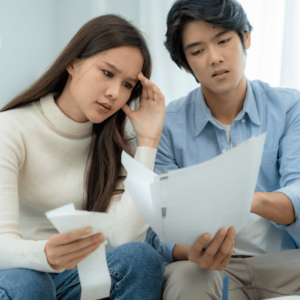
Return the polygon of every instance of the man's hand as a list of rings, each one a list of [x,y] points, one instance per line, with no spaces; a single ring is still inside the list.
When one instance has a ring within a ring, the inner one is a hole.
[[[229,262],[232,255],[234,244],[234,239],[236,231],[235,227],[230,227],[228,231],[224,228],[221,228],[210,243],[208,247],[204,251],[204,247],[210,239],[210,234],[208,233],[201,235],[192,247],[188,247],[179,245],[175,245],[173,252],[173,256],[175,260],[182,260],[187,259],[192,262],[196,263],[203,269],[208,269],[222,271],[226,268]]]

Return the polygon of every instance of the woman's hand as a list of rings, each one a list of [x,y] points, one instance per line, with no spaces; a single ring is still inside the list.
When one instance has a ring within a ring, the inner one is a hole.
[[[44,249],[49,265],[55,270],[59,270],[63,268],[68,270],[73,269],[77,266],[76,265],[93,252],[105,241],[105,237],[101,233],[97,234],[81,239],[80,238],[92,233],[92,228],[85,228],[77,230],[70,232],[61,234],[57,234],[50,237],[47,242]]]
[[[163,127],[164,118],[165,114],[165,99],[159,88],[140,73],[138,77],[140,81],[143,86],[143,90],[139,109],[136,111],[131,110],[129,106],[126,103],[122,108],[123,110],[130,120],[135,131],[137,135],[139,147],[144,146],[146,147],[157,148],[160,138]]]

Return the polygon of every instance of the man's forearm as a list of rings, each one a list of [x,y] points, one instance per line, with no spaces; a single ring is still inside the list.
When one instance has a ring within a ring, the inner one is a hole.
[[[173,253],[172,253],[174,261],[186,260],[188,259],[188,255],[191,248],[192,247],[180,245],[176,244],[173,250]]]
[[[289,225],[295,221],[295,214],[294,209],[292,203],[289,198],[285,195],[281,193],[265,192],[255,192],[251,208],[251,213],[254,213],[264,218],[279,224],[285,225]]]

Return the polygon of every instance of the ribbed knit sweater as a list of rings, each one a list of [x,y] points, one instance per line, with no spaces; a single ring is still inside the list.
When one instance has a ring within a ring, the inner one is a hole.
[[[73,202],[76,209],[82,209],[86,199],[86,194],[84,185],[88,151],[92,137],[92,122],[80,123],[74,122],[63,113],[56,104],[51,94],[39,100],[21,107],[0,113],[0,270],[15,268],[27,268],[45,272],[55,272],[48,263],[44,252],[45,244],[50,236],[58,232],[45,216],[45,212]],[[129,194],[125,192],[113,197],[108,212],[120,216],[121,220],[110,232],[107,237],[110,246],[114,247],[132,241],[144,241],[149,226],[138,212]],[[150,169],[153,169],[157,150],[145,147],[136,148],[134,140],[128,145],[135,153],[135,159]],[[123,182],[118,188],[124,188]],[[127,173],[123,168],[122,173]]]

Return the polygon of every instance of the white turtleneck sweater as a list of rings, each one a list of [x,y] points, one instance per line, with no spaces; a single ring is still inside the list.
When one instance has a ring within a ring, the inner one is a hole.
[[[76,209],[83,209],[86,194],[84,186],[86,163],[91,140],[93,124],[91,122],[81,123],[75,122],[64,115],[55,103],[51,94],[40,100],[21,107],[0,113],[0,270],[15,268],[26,268],[46,272],[55,272],[48,263],[44,252],[45,244],[50,236],[58,232],[45,216],[45,212],[73,202]],[[111,248],[132,241],[144,241],[148,225],[138,212],[129,194],[126,191],[122,194],[114,196],[108,212],[120,216],[121,220],[110,232],[106,238]],[[156,149],[141,147],[136,150],[135,159],[150,169],[154,168]],[[129,146],[135,153],[136,147],[133,140]],[[118,188],[124,188],[123,182]]]

